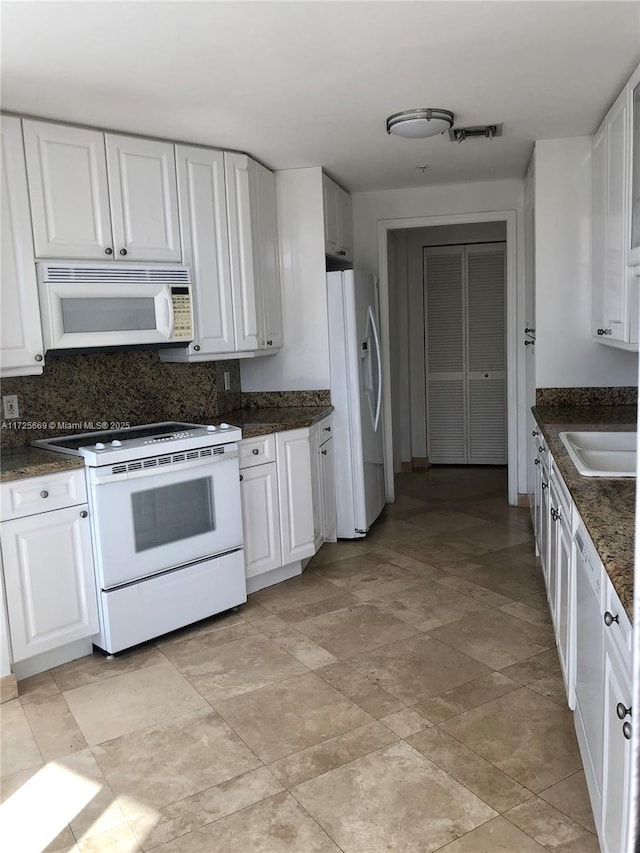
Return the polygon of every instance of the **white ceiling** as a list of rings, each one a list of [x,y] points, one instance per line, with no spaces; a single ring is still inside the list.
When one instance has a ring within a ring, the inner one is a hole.
[[[640,58],[640,4],[636,2],[492,2],[488,0],[432,2],[270,2],[216,2],[2,2],[2,107],[6,110],[246,151],[274,169],[321,165],[350,191],[523,177],[534,139],[591,134]],[[457,126],[504,122],[503,138],[452,143],[444,135],[421,141],[386,135],[385,117],[403,109],[432,106],[453,110]],[[423,175],[416,167],[422,163],[430,167]]]

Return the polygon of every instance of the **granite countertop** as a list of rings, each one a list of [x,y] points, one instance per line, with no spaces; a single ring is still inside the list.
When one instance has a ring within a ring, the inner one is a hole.
[[[308,427],[330,414],[333,410],[333,406],[309,406],[307,407],[290,407],[248,408],[235,410],[224,414],[221,419],[228,423],[241,427],[243,438],[249,438],[272,433]]]
[[[580,515],[629,618],[633,621],[635,500],[636,484],[635,478],[599,478],[582,476],[577,471],[559,437],[560,432],[570,430],[580,431],[611,430],[636,430],[637,418],[635,406],[593,406],[578,408],[560,407],[534,407],[532,411]]]
[[[0,482],[6,482],[31,477],[59,472],[72,469],[85,467],[83,457],[62,454],[36,448],[28,445],[18,447],[3,449],[1,455],[1,463]]]

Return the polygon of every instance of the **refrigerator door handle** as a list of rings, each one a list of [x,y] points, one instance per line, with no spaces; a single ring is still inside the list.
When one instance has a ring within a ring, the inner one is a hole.
[[[374,314],[371,305],[368,309],[369,317],[373,333],[376,349],[378,381],[378,389],[375,416],[373,427],[376,432],[379,424],[381,409],[382,387],[382,374],[381,351],[378,331]]]

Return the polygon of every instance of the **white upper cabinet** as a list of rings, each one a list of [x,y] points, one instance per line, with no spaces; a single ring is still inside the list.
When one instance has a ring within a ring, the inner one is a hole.
[[[236,353],[263,351],[267,353],[278,349],[283,343],[276,214],[275,183],[274,174],[246,155],[224,152],[229,231],[230,260],[234,305],[235,349]]]
[[[325,238],[325,251],[327,255],[346,261],[351,261],[353,257],[352,220],[351,196],[324,173],[322,177],[323,193],[323,203]]]
[[[108,259],[113,253],[104,134],[97,131],[57,124],[23,120],[23,126],[36,256],[46,258]]]
[[[610,345],[633,350],[638,350],[638,280],[630,264],[634,256],[632,246],[632,163],[634,90],[633,82],[639,83],[637,71],[611,107],[594,137],[592,151],[592,332],[598,341]]]
[[[632,76],[627,87],[628,99],[628,107],[630,119],[631,149],[630,165],[631,173],[630,177],[631,195],[630,218],[630,250],[628,254],[628,264],[636,268],[636,273],[640,272],[640,65]]]
[[[174,144],[143,138],[105,134],[114,242],[114,251],[119,256],[135,261],[181,261]]]
[[[0,373],[3,377],[42,374],[44,362],[42,334],[41,330],[25,164],[20,123],[19,118],[3,117],[1,128],[1,155],[2,161],[1,194],[1,291],[0,334],[1,338]]]
[[[59,124],[25,120],[23,126],[36,256],[44,258],[119,259],[131,261],[180,261],[181,257],[174,150],[173,144],[148,139],[116,135]]]
[[[235,347],[233,320],[233,294],[231,285],[223,151],[177,145],[176,154],[183,261],[191,269],[194,306],[195,336],[189,347],[171,352],[179,355],[181,360],[196,361],[206,360],[213,354],[233,352]]]

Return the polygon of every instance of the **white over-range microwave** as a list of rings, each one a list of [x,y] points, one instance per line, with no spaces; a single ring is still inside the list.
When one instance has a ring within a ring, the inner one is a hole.
[[[193,316],[189,268],[176,265],[137,265],[117,263],[70,263],[38,262],[38,286],[45,350],[61,350],[149,345],[185,344],[193,338]]]

